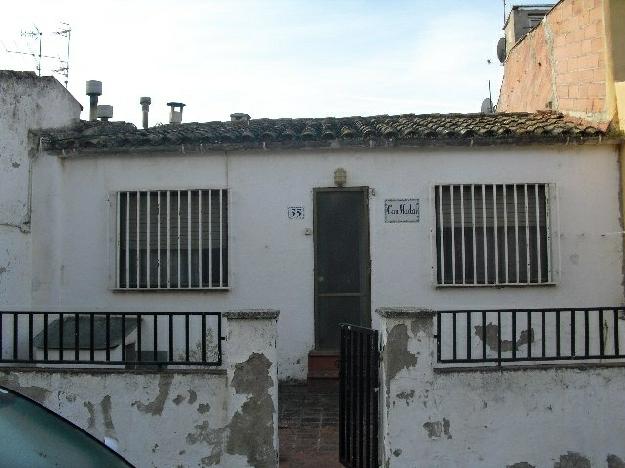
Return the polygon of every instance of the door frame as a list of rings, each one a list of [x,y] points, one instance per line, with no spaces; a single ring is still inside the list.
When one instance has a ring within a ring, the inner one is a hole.
[[[371,263],[370,240],[369,190],[369,186],[335,187],[319,187],[313,188],[313,241],[314,249],[313,268],[314,298],[314,344],[315,350],[319,350],[319,331],[318,327],[319,319],[318,296],[317,265],[318,245],[317,241],[318,235],[318,229],[317,194],[321,192],[361,192],[363,195],[362,200],[363,218],[364,228],[361,233],[361,240],[364,251],[365,258],[361,260],[361,274],[364,279],[364,284],[362,290],[365,296],[363,311],[361,311],[365,323],[361,325],[367,327],[371,326]]]

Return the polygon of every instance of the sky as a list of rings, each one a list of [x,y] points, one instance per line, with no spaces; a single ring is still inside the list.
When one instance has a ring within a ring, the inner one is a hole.
[[[33,57],[7,51],[38,51],[38,43],[20,34],[36,26],[43,34],[43,55],[66,57],[66,44],[61,36],[54,34],[66,21],[71,27],[69,90],[85,107],[81,118],[88,118],[88,98],[85,94],[85,80],[94,79],[104,82],[99,103],[114,105],[114,119],[141,125],[140,96],[151,96],[150,125],[168,122],[168,101],[185,102],[183,122],[227,120],[232,112],[246,112],[254,118],[347,116],[412,113],[479,112],[482,101],[489,95],[488,80],[495,103],[504,70],[496,58],[496,44],[502,33],[504,14],[503,0],[307,0],[108,0],[104,3],[80,0],[24,0],[5,4],[0,19],[0,69],[35,70],[36,62]],[[43,59],[42,75],[49,75],[60,65],[56,59]],[[521,0],[514,4],[532,3]]]

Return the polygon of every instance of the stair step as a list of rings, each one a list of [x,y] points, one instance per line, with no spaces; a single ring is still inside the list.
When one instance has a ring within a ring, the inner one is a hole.
[[[308,358],[308,379],[339,379],[340,358],[340,354],[336,352],[310,351]]]

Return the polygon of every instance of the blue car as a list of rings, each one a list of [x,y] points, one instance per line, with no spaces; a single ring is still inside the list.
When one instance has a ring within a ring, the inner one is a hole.
[[[127,468],[132,466],[122,457],[82,429],[27,397],[0,386],[0,467],[23,468],[47,468],[52,467],[75,468]]]

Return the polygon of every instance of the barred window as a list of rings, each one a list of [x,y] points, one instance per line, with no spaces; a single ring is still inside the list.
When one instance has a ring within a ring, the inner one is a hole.
[[[550,184],[466,184],[462,185],[435,185],[437,285],[523,285],[552,283],[549,193]]]
[[[117,268],[116,287],[120,289],[219,289],[228,287],[228,192],[224,189],[125,191],[117,193]]]

